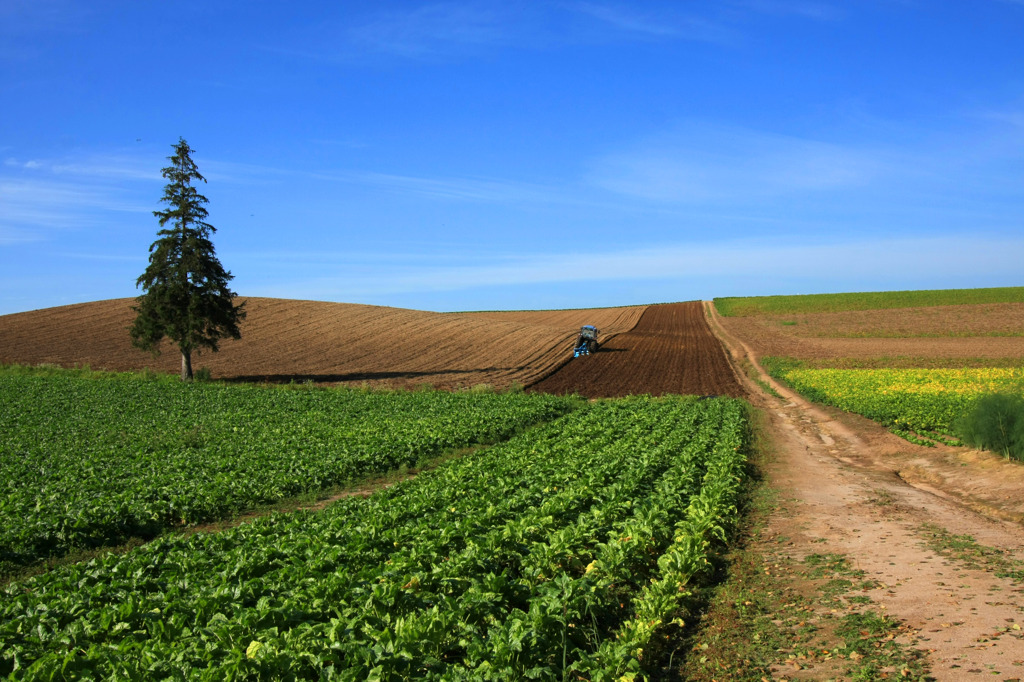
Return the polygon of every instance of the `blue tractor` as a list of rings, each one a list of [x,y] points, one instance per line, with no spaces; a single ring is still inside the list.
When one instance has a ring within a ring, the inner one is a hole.
[[[581,329],[577,337],[573,350],[575,358],[586,355],[589,355],[597,350],[598,344],[597,338],[599,331],[594,325],[584,325]]]

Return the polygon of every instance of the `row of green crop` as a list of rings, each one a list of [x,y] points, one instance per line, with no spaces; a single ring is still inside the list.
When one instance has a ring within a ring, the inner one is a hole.
[[[69,375],[37,376],[5,372],[0,377],[0,567],[6,568],[65,553],[71,548],[108,545],[136,536],[152,537],[168,527],[224,518],[244,509],[414,464],[454,448],[502,440],[528,425],[556,418],[576,405],[572,400],[541,395],[477,393],[381,392],[333,389],[285,390],[278,388],[142,381],[119,377],[85,379]]]
[[[981,396],[998,393],[1024,394],[1024,368],[922,369],[811,369],[789,368],[777,362],[773,373],[810,400],[860,414],[876,421],[909,440],[929,445],[932,438],[956,444],[953,428],[954,423],[969,412]]]
[[[459,459],[368,498],[343,500],[320,513],[276,514],[216,535],[168,536],[128,554],[71,565],[8,587],[0,600],[0,673],[15,679],[380,679],[617,679],[641,669],[642,652],[677,618],[686,583],[707,565],[708,543],[729,524],[741,475],[745,422],[743,403],[732,399],[638,398],[594,403],[482,452]]]
[[[1024,303],[1024,287],[1001,287],[992,288],[873,292],[714,298],[714,303],[718,312],[724,316],[752,316],[768,314],[823,313],[845,311],[994,303]]]

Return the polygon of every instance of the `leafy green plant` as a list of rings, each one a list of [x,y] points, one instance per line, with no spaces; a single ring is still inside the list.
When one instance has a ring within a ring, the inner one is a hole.
[[[575,400],[537,394],[509,393],[382,392],[304,387],[298,390],[270,387],[175,382],[172,377],[142,381],[130,375],[83,376],[80,371],[31,373],[0,371],[0,466],[5,475],[0,489],[0,571],[6,572],[44,558],[61,556],[72,549],[118,544],[132,537],[151,538],[170,528],[227,518],[244,510],[409,466],[469,445],[502,441],[533,424],[553,419],[575,408]]]
[[[10,585],[0,595],[0,674],[13,679],[109,678],[294,679],[561,679],[583,669],[594,680],[643,669],[645,644],[679,618],[679,596],[690,578],[705,568],[707,543],[720,540],[733,517],[745,453],[746,411],[741,400],[640,397],[583,404],[555,421],[528,430],[472,456],[457,459],[365,498],[345,498],[322,511],[269,516],[219,533],[167,536],[127,554],[102,556]],[[409,394],[443,402],[450,393]],[[468,394],[472,400],[499,400],[501,396]]]
[[[1024,461],[1024,396],[1018,394],[1002,393],[995,393],[980,397],[974,404],[972,408],[954,423],[953,429],[964,442],[976,447],[1000,453],[1005,457]]]

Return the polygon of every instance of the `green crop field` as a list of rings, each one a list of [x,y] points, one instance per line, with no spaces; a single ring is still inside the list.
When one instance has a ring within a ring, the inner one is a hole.
[[[224,518],[252,507],[398,469],[460,447],[503,440],[524,428],[562,415],[576,406],[572,399],[512,393],[377,392],[318,388],[285,389],[273,387],[191,384],[114,375],[90,379],[70,373],[32,374],[8,369],[0,372],[0,471],[0,568],[6,570],[78,548],[116,544],[132,537],[153,537],[168,528]]]
[[[995,303],[1024,303],[1024,287],[996,288],[902,291],[773,296],[715,298],[714,303],[719,313],[724,316],[751,316],[772,314],[819,313],[896,308]]]
[[[5,446],[5,465],[21,457],[60,473],[66,466],[103,480],[111,475],[97,471],[110,447],[118,460],[142,461],[115,486],[144,501],[162,489],[149,484],[160,460],[174,456],[167,444],[200,423],[202,457],[186,447],[191,477],[226,482],[241,475],[253,485],[272,474],[246,475],[247,462],[271,462],[268,471],[301,471],[332,451],[334,438],[347,439],[385,421],[398,426],[370,436],[392,447],[391,462],[419,456],[419,443],[446,432],[444,447],[481,437],[499,439],[515,428],[507,423],[523,410],[522,423],[577,409],[481,451],[453,460],[366,498],[344,498],[321,512],[277,513],[219,533],[168,535],[126,554],[109,554],[10,584],[0,596],[0,673],[11,679],[492,679],[628,679],[653,657],[666,632],[679,626],[688,584],[707,570],[709,543],[722,538],[735,514],[745,457],[746,407],[742,401],[724,398],[632,398],[585,403],[511,396],[472,396],[425,393],[378,396],[329,391],[284,391],[195,386],[176,389],[140,383],[71,382],[57,391],[27,382],[6,390],[4,401],[32,392],[25,406],[48,396],[44,419],[26,407],[4,425],[25,433],[54,434],[48,457]],[[96,454],[81,458],[65,456],[55,444],[76,442],[64,432],[70,422],[97,437]],[[18,473],[44,504],[50,504],[45,476]],[[131,432],[121,413],[136,410],[139,401],[162,406],[140,410],[145,426]],[[310,461],[289,459],[319,432],[321,438]],[[78,511],[109,498],[109,490],[65,505]],[[208,485],[186,492],[189,501],[204,499]],[[234,453],[215,463],[209,458],[226,449]],[[374,448],[350,460],[363,463]],[[145,437],[147,430],[175,435]]]

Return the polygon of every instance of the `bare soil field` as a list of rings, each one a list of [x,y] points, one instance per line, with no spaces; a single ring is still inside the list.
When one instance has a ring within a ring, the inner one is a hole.
[[[786,356],[805,359],[903,357],[908,358],[986,358],[991,359],[1024,358],[1024,304],[1006,303],[830,313],[736,317],[720,317],[721,327],[745,341],[756,356]]]
[[[847,311],[830,313],[774,315],[758,317],[769,326],[776,326],[799,338],[868,338],[961,337],[1024,336],[1024,303],[999,303],[993,304],[958,305],[880,310]]]
[[[724,395],[740,397],[745,395],[722,348],[705,321],[702,304],[697,302],[648,306],[636,326],[630,331],[603,342],[595,354],[575,359],[550,376],[530,387],[532,391],[562,394],[575,393],[589,397],[619,397],[632,394],[662,395],[667,393],[701,395]]]
[[[540,312],[533,313],[437,313],[363,305],[248,297],[245,301],[248,317],[241,325],[242,339],[224,341],[218,353],[206,352],[192,360],[194,368],[207,367],[216,379],[245,381],[343,383],[404,388],[426,385],[448,389],[484,384],[503,389],[513,384],[527,385],[549,374],[570,358],[573,339],[581,324],[596,324],[609,339],[634,327],[645,307]],[[176,374],[181,359],[174,345],[166,342],[159,359],[132,347],[126,330],[134,318],[133,299],[117,299],[0,316],[0,362],[90,367],[118,371],[149,369]]]
[[[549,326],[561,328],[565,326],[567,321],[579,321],[571,331],[577,332],[583,324],[594,324],[602,333],[615,334],[634,327],[647,306],[629,306],[614,308],[563,310],[516,311],[490,311],[459,313],[466,316],[533,325]]]

